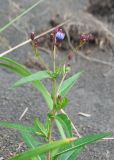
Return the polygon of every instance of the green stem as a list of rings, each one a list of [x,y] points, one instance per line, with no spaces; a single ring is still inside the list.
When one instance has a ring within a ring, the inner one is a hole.
[[[53,69],[55,73],[56,67],[56,62],[55,64],[56,54],[56,46],[54,44],[53,55],[53,63],[54,69]]]
[[[54,78],[53,81],[53,102],[55,106],[56,103],[56,78]],[[55,74],[56,70],[56,61],[55,63],[56,55],[56,46],[54,44],[53,55],[53,71]]]
[[[52,132],[54,120],[53,115],[54,117],[55,113],[54,107],[56,103],[56,78],[54,78],[53,81],[53,107],[51,121],[48,135],[48,142],[50,143],[52,140]],[[56,55],[56,47],[54,44],[53,55],[53,70],[54,74],[56,70],[56,61],[55,63]],[[49,152],[48,155],[47,160],[52,160],[51,152]]]

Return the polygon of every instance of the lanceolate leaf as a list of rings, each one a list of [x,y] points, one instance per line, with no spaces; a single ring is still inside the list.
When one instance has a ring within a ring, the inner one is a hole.
[[[22,65],[8,58],[4,57],[0,57],[1,63],[0,61],[0,66],[3,67],[4,67],[18,74],[23,77],[25,77],[31,75],[31,72]],[[50,109],[51,110],[53,106],[53,102],[49,93],[43,84],[38,80],[37,81],[33,81],[32,83],[38,90],[42,95],[47,103]]]
[[[34,136],[28,133],[22,132],[20,132],[23,139],[28,148],[33,148],[34,149],[36,147],[41,145],[42,143],[38,141],[35,137],[32,137]],[[31,159],[34,160],[45,160],[45,157],[42,157],[38,156],[34,158]]]
[[[83,138],[77,138],[79,139],[75,140],[71,148],[65,150],[57,154],[56,154],[55,158],[56,157],[63,154],[67,153],[76,149],[78,149],[82,147],[82,148],[86,146],[84,145],[90,144],[96,141],[108,136],[112,136],[114,134],[110,133],[100,133],[98,134],[90,135],[82,137]]]
[[[43,143],[39,142],[38,141],[35,137],[34,138],[32,134],[25,132],[20,132],[24,141],[28,148],[34,148],[41,145]]]
[[[61,140],[57,141],[49,143],[49,144],[42,145],[39,147],[34,148],[36,149],[32,149],[20,154],[21,155],[18,155],[12,158],[9,159],[12,160],[27,160],[37,156],[48,152],[53,150],[64,146],[68,144],[69,144],[75,140],[75,138],[67,138],[69,139]]]
[[[37,132],[40,132],[43,136],[47,137],[47,132],[43,124],[36,118],[35,117],[34,124]]]
[[[17,123],[13,123],[4,121],[0,121],[0,126],[9,128],[18,130],[18,131],[31,133],[35,133],[36,131],[34,127],[28,127],[24,125]]]
[[[49,93],[43,84],[39,81],[34,81],[33,84],[42,94],[47,103],[48,106],[51,111],[53,107],[53,102]]]
[[[23,85],[27,83],[30,83],[34,81],[41,80],[46,78],[50,78],[50,76],[47,71],[39,71],[39,72],[32,74],[21,79],[14,84],[14,87],[17,87]]]
[[[84,149],[84,147],[80,147],[80,148],[72,150],[73,151],[66,152],[58,157],[58,160],[76,160],[79,155]]]
[[[56,119],[55,120],[56,124],[60,134],[62,139],[65,139],[66,137],[65,133],[64,132],[63,128],[60,122]]]
[[[66,114],[59,114],[55,116],[55,119],[59,121],[61,124],[66,134],[66,137],[72,137],[73,135],[72,127],[71,122],[67,116]]]
[[[78,139],[74,141],[76,147],[79,147],[92,143],[105,137],[111,136],[114,134],[110,132],[106,133],[101,133],[90,135],[85,136],[81,138],[78,138]]]
[[[82,72],[79,72],[77,73],[71,77],[64,81],[60,88],[60,91],[59,92],[61,96],[65,96],[70,90],[74,85],[80,77],[82,74]]]

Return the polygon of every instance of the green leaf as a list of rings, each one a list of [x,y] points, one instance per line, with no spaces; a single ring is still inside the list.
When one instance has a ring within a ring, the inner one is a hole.
[[[3,62],[0,62],[0,66],[1,66],[8,69],[9,70],[14,72],[18,74],[23,77],[31,75],[31,72],[24,66],[16,62],[15,61],[5,57],[0,57],[0,60]],[[50,111],[53,107],[53,102],[49,93],[42,83],[39,81],[35,81],[31,83],[42,93],[42,94],[49,107]],[[66,137],[62,127],[60,123],[56,121],[56,123],[62,137],[63,138],[65,139]]]
[[[34,148],[36,149],[31,149],[20,154],[14,157],[9,159],[10,160],[27,160],[37,156],[53,150],[58,148],[63,147],[68,144],[69,144],[75,140],[75,138],[68,138],[68,139],[56,141],[55,142],[51,142],[48,144],[42,145],[39,147]]]
[[[28,127],[24,125],[17,123],[13,123],[4,121],[0,121],[0,126],[9,128],[18,130],[18,131],[31,133],[35,133],[36,131],[34,127]]]
[[[68,104],[69,101],[67,97],[64,97],[62,101],[61,102],[61,109],[65,108]]]
[[[32,137],[34,136],[29,133],[25,132],[20,132],[22,137],[24,141],[27,146],[27,147],[32,148],[34,148],[41,145],[43,143],[39,142],[38,141],[35,137]]]
[[[17,87],[25,84],[28,83],[35,81],[40,80],[47,78],[50,78],[50,74],[49,76],[48,71],[44,70],[46,71],[40,71],[36,73],[32,74],[21,79],[14,84],[14,87]]]
[[[7,63],[0,62],[0,66],[4,68],[6,68],[11,71],[19,74],[22,76],[27,76],[25,75],[31,74],[23,71],[25,70],[21,70],[20,68],[14,68],[16,67],[12,65]]]
[[[73,136],[72,125],[70,120],[66,114],[59,114],[55,116],[55,119],[59,121],[62,126],[62,127],[64,130],[66,134],[66,137],[72,137]]]
[[[80,147],[80,148],[72,150],[73,151],[66,152],[58,157],[58,160],[76,160],[79,155],[84,149],[84,147]]]
[[[62,99],[62,97],[58,97],[57,100],[57,102],[55,106],[57,110],[59,110],[65,108],[67,106],[69,101],[67,97],[63,97]]]
[[[1,28],[0,29],[0,33],[4,31],[5,30],[15,22],[21,18],[23,16],[29,12],[34,8],[40,4],[43,0],[40,0],[33,5],[27,9],[15,18],[8,23],[6,25]]]
[[[0,126],[6,127],[9,128],[18,130],[20,132],[25,143],[29,148],[35,148],[35,147],[40,145],[43,143],[38,142],[37,139],[34,139],[36,138],[31,135],[35,133],[36,133],[37,130],[33,127],[28,127],[24,125],[17,123],[13,123],[2,121],[0,121]],[[38,158],[37,156],[37,159],[35,158],[31,159],[34,160],[39,160],[41,159],[40,158],[39,156],[39,159]],[[41,160],[46,160],[45,159],[44,156],[41,156],[43,158]]]
[[[55,119],[56,125],[58,129],[62,139],[65,139],[66,137],[65,133],[63,129],[62,125],[59,121]]]
[[[47,131],[44,126],[38,119],[39,118],[35,118],[34,122],[34,126],[35,126],[37,132],[39,132],[45,137],[47,137],[47,133],[48,135]]]
[[[50,125],[51,125],[51,121],[48,115],[47,115],[45,123],[45,127],[48,134],[49,133]]]
[[[24,77],[28,76],[32,74],[26,67],[16,62],[15,61],[5,57],[0,57],[0,60],[3,62],[0,62],[0,66],[3,67],[7,68],[7,69],[16,73],[23,77]],[[36,88],[42,95],[47,103],[50,109],[50,111],[53,107],[53,102],[51,98],[51,96],[43,84],[38,80],[37,81],[33,81],[32,83]]]
[[[65,96],[71,89],[80,77],[82,74],[82,72],[79,72],[77,73],[71,77],[64,81],[60,88],[60,91],[59,92],[61,96]]]
[[[21,132],[20,132],[22,137],[24,141],[27,146],[27,147],[35,149],[34,148],[41,145],[43,143],[40,142],[34,137],[30,134],[29,133]],[[43,157],[37,156],[36,158],[32,158],[32,160],[45,160],[45,157]]]
[[[17,73],[18,74],[23,77],[25,77],[31,75],[31,72],[24,66],[16,62],[15,61],[5,57],[0,57],[0,60],[3,62],[0,62],[0,66],[1,66],[8,69],[9,70],[10,70]],[[51,97],[49,93],[42,83],[39,81],[35,81],[31,83],[42,93],[42,94],[49,107],[50,111],[53,107],[53,102]],[[61,125],[57,120],[56,122],[57,126],[62,137],[62,138],[66,138],[65,134]]]
[[[41,92],[45,100],[46,101],[48,106],[51,111],[53,107],[53,102],[51,98],[51,96],[43,84],[39,81],[35,82],[37,81],[33,82],[33,84],[38,90],[39,91]]]
[[[31,134],[36,132],[34,128],[30,127],[26,127],[25,125],[19,124],[15,124],[13,123],[0,121],[0,126],[1,126],[14,129],[18,130],[20,132],[25,143],[29,148],[35,148],[35,147],[40,145],[41,143],[38,142]],[[42,159],[38,156],[37,158],[33,158],[32,160],[40,160]]]
[[[79,149],[81,147],[85,147],[85,145],[90,144],[96,141],[108,136],[112,136],[114,134],[110,133],[98,133],[100,134],[95,134],[82,137],[83,138],[77,138],[79,139],[75,140],[72,146],[72,147],[57,154],[55,155],[57,156],[68,153],[70,151],[74,151],[72,150]]]
[[[111,132],[107,132],[109,133],[101,133],[89,135],[85,136],[81,138],[78,138],[78,139],[74,141],[76,147],[79,147],[92,143],[105,137],[111,136],[114,134]]]

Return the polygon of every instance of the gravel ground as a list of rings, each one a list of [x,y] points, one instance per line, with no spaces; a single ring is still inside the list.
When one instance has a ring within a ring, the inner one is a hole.
[[[74,87],[69,95],[70,102],[69,106],[66,110],[74,123],[78,127],[81,134],[84,135],[106,131],[114,131],[114,115],[113,117],[114,109],[114,102],[113,98],[114,94],[114,70],[109,72],[111,68],[109,66],[98,63],[91,62],[84,59],[77,55],[75,61],[72,68],[72,74],[78,71],[83,70],[85,71],[78,84]],[[71,15],[75,15],[79,11],[84,11],[87,7],[89,2],[86,0],[47,0],[34,10],[26,16],[25,16],[18,22],[14,26],[3,32],[0,36],[0,47],[1,52],[27,39],[29,33],[34,30],[39,31],[49,28],[49,22],[50,18],[57,13],[61,14],[63,16]],[[0,69],[0,119],[9,121],[18,122],[20,116],[26,107],[29,108],[27,113],[21,121],[26,124],[32,123],[32,119],[37,116],[43,121],[48,110],[46,107],[40,94],[30,85],[24,86],[22,89],[21,87],[15,90],[10,89],[12,85],[19,77],[3,69]],[[78,159],[79,160],[114,160],[114,141],[98,142],[89,146],[87,150],[82,153]],[[18,0],[18,2],[15,0],[0,0],[0,26],[2,26],[12,17],[19,14],[23,9],[37,1],[33,0]],[[4,129],[0,128],[0,157],[7,159],[8,156],[17,151],[18,146],[22,141],[19,134],[16,132],[8,129]],[[12,58],[16,60],[21,63],[26,63],[26,61],[31,55],[31,48],[29,44],[8,55]],[[113,58],[111,56],[111,50],[103,51],[98,48],[94,48],[93,52],[90,56],[104,60],[113,62]],[[88,118],[83,116],[79,116],[77,112],[82,112],[87,113],[92,116]],[[47,85],[49,81],[45,81],[45,85]],[[109,24],[109,28],[111,26],[114,24]],[[21,150],[26,147],[24,145]],[[49,84],[47,87],[50,88]]]

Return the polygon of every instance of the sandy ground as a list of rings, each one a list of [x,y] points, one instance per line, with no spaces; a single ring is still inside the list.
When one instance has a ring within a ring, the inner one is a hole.
[[[70,102],[69,106],[66,110],[74,123],[78,127],[81,134],[84,135],[106,131],[114,131],[114,105],[113,107],[114,102],[113,98],[114,94],[114,70],[109,73],[111,67],[98,63],[91,62],[77,55],[75,61],[73,62],[72,73],[82,70],[86,71],[76,86],[72,90],[72,91],[69,95]],[[76,16],[78,11],[84,11],[88,5],[88,1],[86,0],[47,0],[38,7],[26,16],[24,17],[12,27],[5,31],[0,35],[0,48],[1,52],[27,39],[29,33],[34,30],[39,31],[49,28],[49,22],[50,18],[57,13],[61,14],[63,16],[70,15],[72,14]],[[7,71],[3,69],[0,69],[0,120],[7,120],[15,122],[18,122],[20,116],[26,107],[30,108],[22,121],[22,122],[27,124],[32,123],[33,116],[37,116],[43,121],[48,110],[45,105],[41,96],[33,87],[29,85],[13,90],[11,88],[12,85],[19,77],[14,74]],[[81,154],[78,160],[114,160],[114,141],[107,141],[105,142],[97,142],[96,144],[90,145],[86,151]],[[17,15],[25,8],[35,2],[35,0],[18,0],[18,4],[16,0],[0,0],[0,26],[2,26],[9,20],[16,15]],[[0,128],[0,157],[7,159],[6,157],[15,152],[18,145],[22,140],[17,132],[13,132],[12,130],[4,129]],[[8,55],[12,58],[16,60],[21,63],[26,63],[26,61],[31,55],[31,48],[29,44]],[[111,61],[112,64],[114,59],[113,59],[111,51],[107,50],[103,51],[98,48],[94,48],[93,52],[90,56],[106,61]],[[89,118],[78,115],[78,112],[82,112],[87,113],[91,115]],[[46,86],[49,81],[45,81]],[[111,26],[109,23],[109,27]],[[48,86],[50,88],[49,84]]]

